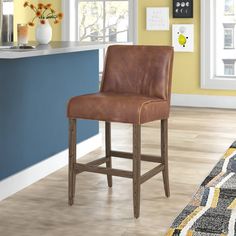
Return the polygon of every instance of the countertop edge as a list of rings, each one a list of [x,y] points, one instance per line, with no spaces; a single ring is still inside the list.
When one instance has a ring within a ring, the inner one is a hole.
[[[107,44],[94,44],[82,45],[76,44],[78,45],[72,45],[64,46],[56,48],[36,49],[24,51],[20,51],[9,49],[10,50],[4,49],[5,50],[0,50],[0,59],[17,59],[30,57],[43,56],[59,54],[87,51],[94,50],[103,49],[113,44],[109,43]],[[46,46],[50,47],[50,44]]]

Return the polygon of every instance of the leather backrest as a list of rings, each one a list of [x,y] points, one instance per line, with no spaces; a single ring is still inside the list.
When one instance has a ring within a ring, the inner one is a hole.
[[[108,47],[104,68],[101,88],[101,92],[130,93],[138,94],[146,96],[155,97],[167,100],[170,98],[170,94],[173,60],[173,48],[169,46],[149,46],[127,45],[114,45]]]

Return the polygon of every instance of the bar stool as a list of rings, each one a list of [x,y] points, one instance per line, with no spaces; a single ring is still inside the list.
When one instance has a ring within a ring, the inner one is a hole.
[[[133,197],[134,217],[138,218],[140,214],[140,185],[162,171],[163,176],[164,188],[166,197],[170,196],[168,169],[168,121],[170,106],[171,87],[173,60],[173,48],[168,46],[144,46],[122,45],[115,45],[109,47],[107,51],[100,92],[93,94],[82,95],[71,98],[68,104],[67,115],[69,119],[69,189],[68,193],[69,201],[69,205],[73,205],[74,201],[75,191],[76,175],[83,172],[93,172],[107,175],[108,186],[112,188],[112,176],[116,176],[130,178],[133,180]],[[76,162],[76,119],[87,119],[105,121],[105,132],[106,156],[86,164],[80,164]],[[161,119],[161,156],[141,155],[141,124]],[[111,150],[111,129],[110,122],[117,122],[133,124],[133,153],[122,152]],[[133,170],[129,171],[112,168],[112,161],[111,157],[119,157],[133,160]],[[159,163],[156,167],[141,176],[141,160],[150,162]],[[106,167],[100,167],[102,163],[106,163]]]

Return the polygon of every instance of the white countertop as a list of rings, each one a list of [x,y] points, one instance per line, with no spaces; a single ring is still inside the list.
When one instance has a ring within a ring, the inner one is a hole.
[[[29,45],[34,46],[35,46],[35,49],[9,49],[8,46],[12,46],[15,44],[4,44],[0,45],[0,59],[14,59],[30,57],[49,55],[67,53],[68,53],[93,50],[105,48],[112,44],[106,43],[108,44],[100,43],[93,43],[71,42],[66,42],[60,41],[62,42],[51,42],[50,44],[46,45],[39,45],[38,46],[36,42],[29,42]]]

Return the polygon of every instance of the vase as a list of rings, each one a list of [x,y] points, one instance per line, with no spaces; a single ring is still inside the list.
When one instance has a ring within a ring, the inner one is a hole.
[[[47,21],[49,20],[44,20],[44,24],[43,25],[40,21],[36,27],[35,35],[36,41],[40,44],[47,44],[51,41],[52,37],[52,28],[49,22]]]

